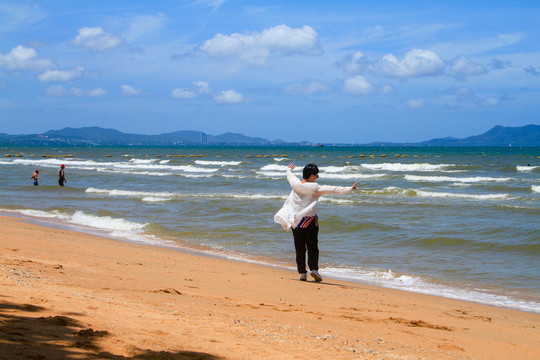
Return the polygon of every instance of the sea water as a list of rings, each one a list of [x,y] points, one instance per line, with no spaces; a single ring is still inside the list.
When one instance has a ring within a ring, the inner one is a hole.
[[[102,148],[5,147],[0,150],[0,211],[4,214],[27,218],[54,226],[68,226],[125,241],[203,252],[217,256],[295,269],[292,236],[272,221],[290,191],[286,176],[287,165],[295,162],[298,177],[306,163],[316,163],[320,170],[319,184],[349,186],[358,181],[358,187],[352,194],[323,196],[318,207],[320,226],[319,238],[321,274],[329,281],[335,278],[540,313],[540,148],[336,147],[321,147],[124,147]],[[57,186],[57,172],[61,164],[66,164],[66,187]],[[30,178],[35,169],[40,169],[40,185],[35,188]]]

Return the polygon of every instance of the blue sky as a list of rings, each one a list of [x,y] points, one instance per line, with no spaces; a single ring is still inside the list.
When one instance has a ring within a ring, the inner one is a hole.
[[[132,133],[153,134],[183,130],[200,130],[215,135],[230,131],[272,139],[337,143],[366,143],[376,141],[411,142],[446,136],[463,137],[480,134],[496,125],[517,126],[540,122],[540,2],[536,1],[306,1],[237,1],[233,0],[149,1],[7,1],[0,3],[0,133],[26,134],[67,127],[99,126]]]

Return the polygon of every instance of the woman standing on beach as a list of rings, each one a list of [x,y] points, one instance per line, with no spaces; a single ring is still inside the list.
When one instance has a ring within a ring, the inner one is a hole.
[[[343,194],[352,192],[356,187],[358,182],[354,183],[351,187],[331,186],[325,185],[322,186],[315,182],[319,176],[319,170],[316,164],[309,164],[304,167],[303,172],[303,180],[299,180],[292,172],[296,165],[290,163],[287,169],[287,179],[291,185],[292,191],[281,209],[275,214],[274,221],[280,224],[287,231],[292,228],[296,253],[296,260],[298,272],[301,276],[300,281],[307,281],[306,260],[306,249],[308,254],[308,265],[312,277],[318,282],[322,281],[322,278],[318,272],[319,249],[318,248],[318,233],[319,229],[316,208],[320,196],[327,194]]]

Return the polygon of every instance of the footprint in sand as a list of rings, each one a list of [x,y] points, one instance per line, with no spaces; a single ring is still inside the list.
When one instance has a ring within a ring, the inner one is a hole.
[[[389,317],[391,318],[387,319],[398,324],[402,324],[411,327],[420,327],[433,329],[447,331],[454,331],[454,329],[450,327],[431,324],[422,320],[409,320],[398,318]]]
[[[165,293],[170,294],[181,295],[183,294],[179,291],[173,288],[165,288],[167,289],[163,289],[152,291],[155,293]]]

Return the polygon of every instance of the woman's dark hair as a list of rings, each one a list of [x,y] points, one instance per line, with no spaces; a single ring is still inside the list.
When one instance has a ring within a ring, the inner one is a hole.
[[[313,164],[307,164],[303,169],[303,179],[310,179],[308,178],[312,175],[318,175],[319,171],[317,165]]]

